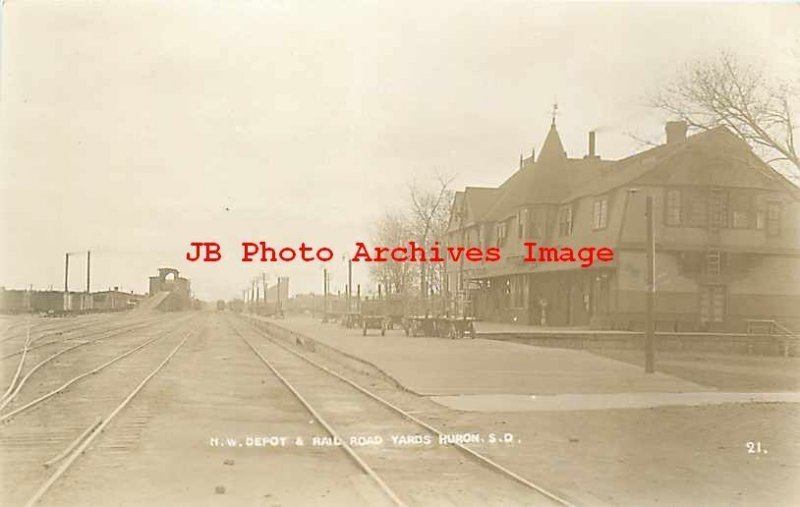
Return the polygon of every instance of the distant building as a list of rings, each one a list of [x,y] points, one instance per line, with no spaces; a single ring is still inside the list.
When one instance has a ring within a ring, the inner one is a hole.
[[[737,136],[722,127],[687,137],[684,122],[668,122],[666,143],[618,161],[603,160],[595,154],[594,133],[590,133],[589,154],[582,158],[568,158],[553,122],[538,158],[520,159],[520,168],[497,188],[468,187],[456,194],[451,210],[447,244],[502,248],[503,260],[493,263],[448,263],[447,282],[450,291],[468,295],[478,319],[550,326],[586,326],[621,329],[642,329],[645,317],[646,227],[644,212],[646,195],[654,198],[656,251],[656,317],[658,330],[744,330],[748,319],[770,319],[797,329],[800,324],[800,194],[796,186],[761,160]],[[558,247],[608,246],[614,249],[615,261],[586,268],[570,263],[524,263],[525,242]]]
[[[46,290],[14,290],[0,289],[0,313],[62,313],[66,312],[75,313],[118,311],[130,309],[136,306],[143,296],[137,294],[122,292],[116,289],[88,294],[84,292],[70,292],[66,294],[62,291]]]
[[[98,311],[121,311],[135,308],[141,300],[143,296],[132,293],[121,292],[118,287],[115,287],[107,291],[96,292],[92,294],[92,304],[94,309]]]
[[[191,285],[188,279],[179,276],[179,270],[172,268],[159,268],[157,276],[149,277],[149,292],[150,296],[154,296],[160,293],[165,293],[165,297],[158,305],[158,309],[163,310],[172,311],[187,310],[192,308],[191,293]]]
[[[284,304],[289,300],[289,277],[279,277],[275,284],[268,286],[264,298],[268,302],[280,302]]]
[[[0,311],[4,313],[15,313],[30,312],[32,305],[32,297],[33,291],[23,290],[7,289],[3,288],[0,288]],[[63,292],[61,295],[61,304],[63,308]]]

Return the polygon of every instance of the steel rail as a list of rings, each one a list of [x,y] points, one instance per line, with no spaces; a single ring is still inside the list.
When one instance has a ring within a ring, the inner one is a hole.
[[[85,334],[91,336],[98,334],[107,333],[112,331],[125,329],[130,331],[139,329],[153,324],[157,324],[160,319],[156,318],[141,322],[137,322],[125,324],[121,327],[106,329],[100,329]],[[74,339],[76,337],[66,337],[66,338],[54,340],[42,343],[29,347],[28,352],[36,349],[55,344],[65,343]],[[46,336],[56,335],[75,332],[87,327],[93,327],[90,325],[75,328],[59,333],[51,333],[43,335],[30,341],[32,345]],[[19,355],[24,352],[24,348],[0,357],[0,361],[6,359]]]
[[[18,322],[7,327],[5,331],[1,334],[0,343],[4,343],[11,340],[18,338],[22,333],[21,327],[28,323],[27,321],[23,322]],[[46,327],[50,324],[55,324],[52,322],[47,323],[39,321],[35,323],[32,327],[38,328],[43,326],[46,328],[40,332],[43,334],[50,332],[54,332],[62,325],[69,329],[69,323],[59,323],[51,327]],[[81,323],[81,327],[83,327],[83,323]],[[12,327],[16,329],[11,330]]]
[[[248,321],[249,325],[269,341],[327,373],[344,382],[407,419],[419,425],[440,437],[445,436],[443,432],[395,405],[351,380],[331,370],[325,366],[277,341],[267,333]],[[534,483],[478,452],[457,442],[451,444],[489,467],[561,505],[567,507],[575,507],[573,503],[560,494],[551,491]]]
[[[38,336],[32,341],[34,342],[48,336],[68,333],[91,327],[106,322],[111,319],[95,319],[90,321],[78,322],[61,322],[57,323],[51,322],[39,322],[32,326],[37,328],[41,327],[45,328],[37,331]],[[0,339],[0,344],[18,337],[20,334],[15,329],[15,333]]]
[[[2,410],[18,395],[22,388],[30,378],[35,373],[44,366],[64,354],[70,351],[86,345],[94,343],[103,339],[107,339],[128,332],[129,330],[122,331],[106,332],[105,334],[91,340],[81,342],[61,350],[52,354],[32,367],[19,382],[13,392],[0,402],[0,410]]]
[[[26,503],[24,507],[33,507],[48,491],[55,483],[70,467],[79,456],[85,452],[85,451],[94,440],[108,425],[130,402],[155,375],[159,373],[170,360],[186,342],[193,332],[189,332],[183,339],[150,374],[145,377],[121,403],[103,420],[101,424],[95,427],[79,446],[76,447],[70,455],[66,457],[61,465],[40,487]]]
[[[22,388],[32,375],[42,367],[54,360],[65,353],[83,346],[141,329],[150,326],[153,322],[149,322],[143,324],[115,330],[99,332],[100,336],[86,341],[81,342],[61,350],[47,357],[32,367],[20,381],[12,393],[0,402],[0,410],[2,410],[18,395]]]
[[[145,342],[115,357],[103,364],[79,375],[66,382],[59,387],[39,397],[24,405],[4,414],[0,414],[0,423],[4,422],[12,417],[33,407],[70,387],[73,384],[91,375],[95,374],[109,366],[153,343],[164,338],[170,331],[165,331],[164,333]]]
[[[75,337],[68,337],[60,339],[52,340],[47,342],[41,343],[28,347],[28,352],[54,344],[66,343],[75,339]],[[26,351],[24,347],[14,352],[10,353],[0,357],[0,360],[8,359],[21,354]],[[103,330],[98,330],[88,333],[89,336],[110,332],[115,329],[101,329]],[[146,327],[147,324],[136,324],[125,326],[125,329],[132,330],[142,327]],[[32,339],[31,344],[35,343],[37,341]]]
[[[93,423],[88,427],[69,445],[60,453],[43,464],[46,469],[64,458],[82,441],[102,422],[102,417],[97,417]]]
[[[49,341],[50,342],[41,343],[31,347],[28,347],[27,352],[30,352],[50,345],[66,343],[73,340],[70,338],[65,338],[65,339]],[[0,360],[8,359],[17,356],[26,352],[24,348],[15,352],[8,354],[4,356],[0,357]],[[101,332],[107,332],[106,330]],[[97,332],[100,333],[100,331]]]
[[[399,507],[407,506],[391,488],[355,451],[312,406],[302,395],[257,349],[234,328],[234,331],[256,355],[284,385],[300,402],[306,409],[325,429],[334,439],[341,441],[341,447],[370,478],[374,480],[381,490],[393,503]]]
[[[21,357],[14,375],[7,389],[0,398],[0,401],[5,400],[10,394],[14,388],[18,380],[20,375],[31,343],[30,338],[30,329],[28,329],[28,334]]]

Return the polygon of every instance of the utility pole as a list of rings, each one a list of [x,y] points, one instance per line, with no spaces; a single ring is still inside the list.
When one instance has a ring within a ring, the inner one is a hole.
[[[654,315],[655,281],[655,246],[654,227],[653,200],[652,196],[647,196],[646,201],[646,227],[647,235],[646,239],[647,243],[647,256],[646,254],[647,270],[646,315],[645,342],[645,373],[654,373],[655,369],[655,357],[654,334],[655,330]]]
[[[90,281],[91,259],[91,252],[87,250],[87,264],[86,285],[86,293],[89,294],[90,292]]]
[[[68,292],[68,283],[69,261],[69,253],[66,253],[65,260],[65,272],[64,291],[66,295]]]
[[[279,314],[281,309],[281,277],[277,275],[276,297],[276,314]]]
[[[69,264],[69,258],[70,254],[66,252],[65,259],[65,268],[64,291],[64,309],[66,312],[69,308],[68,280]]]
[[[324,296],[323,303],[323,323],[327,323],[328,309],[328,275],[327,268],[323,268],[323,292]]]
[[[352,258],[348,258],[348,274],[347,297],[347,313],[350,313],[351,309],[352,289]]]

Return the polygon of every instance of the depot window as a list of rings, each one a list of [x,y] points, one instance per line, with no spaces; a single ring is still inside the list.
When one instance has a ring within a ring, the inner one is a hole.
[[[677,226],[681,225],[681,212],[682,214],[681,203],[682,196],[680,189],[671,189],[666,191],[665,205],[666,203],[666,211],[665,215],[666,225],[671,226]]]
[[[724,228],[728,227],[728,194],[726,190],[722,189],[712,189],[710,196],[709,209],[709,214],[710,226],[713,228]]]
[[[603,196],[595,199],[593,205],[593,230],[603,229],[607,227],[608,211],[608,196]]]
[[[573,211],[571,206],[565,206],[560,209],[559,214],[559,236],[571,236],[573,227]]]
[[[750,189],[735,189],[730,191],[730,211],[731,227],[739,229],[747,229],[753,227],[752,218],[753,214],[753,197]]]
[[[767,202],[766,227],[766,233],[771,236],[776,236],[780,235],[781,223],[781,206],[779,202]]]
[[[525,234],[526,227],[528,222],[528,209],[523,209],[518,211],[517,218],[518,234],[518,238],[523,238]]]
[[[496,232],[497,244],[500,245],[504,244],[507,236],[507,222],[501,222],[496,225]]]

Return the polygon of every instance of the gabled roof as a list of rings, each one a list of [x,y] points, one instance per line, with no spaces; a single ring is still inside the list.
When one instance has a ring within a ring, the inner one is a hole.
[[[764,179],[787,190],[796,198],[800,198],[800,189],[783,175],[757,157],[746,143],[724,126],[711,129],[690,136],[683,141],[660,145],[617,161],[604,160],[594,157],[579,159],[569,159],[564,151],[556,126],[552,124],[536,162],[527,161],[496,189],[470,187],[466,189],[467,200],[476,204],[470,204],[474,222],[500,221],[513,215],[520,207],[539,204],[555,204],[568,203],[580,197],[605,193],[622,186],[635,183],[645,176],[662,170],[674,172],[678,168],[690,169],[697,164],[722,163],[729,164],[733,161],[744,170],[756,170]],[[713,184],[727,184],[722,181]]]
[[[582,181],[574,186],[574,190],[564,199],[566,203],[585,195],[595,195],[604,193],[634,180],[640,176],[671,159],[675,153],[684,149],[687,143],[677,143],[673,145],[661,145],[618,161],[611,162],[601,166],[595,174],[586,174]]]
[[[780,173],[757,157],[752,151],[748,144],[724,126],[720,126],[687,137],[686,141],[660,145],[604,166],[592,177],[584,178],[581,184],[575,186],[573,192],[565,199],[565,203],[586,195],[598,195],[637,181],[646,175],[659,171],[677,172],[679,168],[700,164],[723,163],[729,165],[732,161],[755,170],[773,183],[785,188],[798,195],[798,188]],[[707,180],[706,184],[723,186],[734,182],[727,179],[714,182]]]
[[[497,190],[497,197],[487,211],[486,220],[491,221],[496,221],[501,220],[513,214],[515,209],[521,205],[525,199],[526,190],[532,187],[532,172],[530,167],[525,167],[512,174]]]
[[[464,191],[457,191],[454,196],[453,202],[451,206],[450,216],[449,229],[457,229],[463,226],[481,222],[485,220],[488,210],[497,200],[495,195],[499,189],[488,187],[466,187]],[[455,220],[457,217],[464,221]],[[459,215],[463,213],[463,217]]]
[[[463,208],[464,195],[465,191],[456,191],[453,197],[453,202],[451,203],[447,230],[458,230],[463,224],[458,219]]]
[[[495,201],[498,189],[487,187],[465,187],[465,193],[467,212],[467,218],[468,222],[477,222],[481,221]]]

